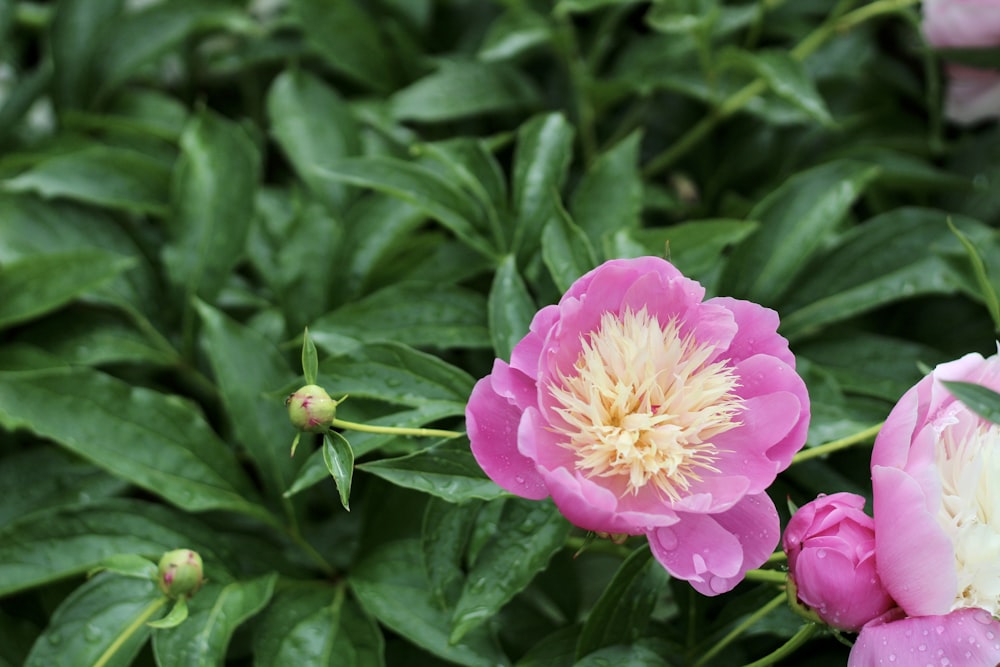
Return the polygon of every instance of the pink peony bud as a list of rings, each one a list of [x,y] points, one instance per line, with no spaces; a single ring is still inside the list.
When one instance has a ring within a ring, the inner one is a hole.
[[[821,620],[838,629],[856,631],[894,606],[894,602],[882,585],[876,570],[874,521],[863,512],[865,502],[863,497],[849,493],[838,493],[827,496],[821,496],[800,508],[790,520],[783,537],[783,547],[788,557],[789,575],[797,590],[798,601],[810,608]]]
[[[189,549],[180,549],[166,552],[160,560],[158,568],[158,585],[163,592],[171,598],[190,597],[199,590],[204,582],[202,560],[199,554]]]
[[[338,402],[333,400],[324,389],[316,385],[306,385],[290,395],[286,401],[290,420],[295,427],[302,431],[311,432],[323,432],[330,426],[335,417]]]

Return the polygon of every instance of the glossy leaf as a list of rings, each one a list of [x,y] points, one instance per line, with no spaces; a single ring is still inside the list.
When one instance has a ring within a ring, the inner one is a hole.
[[[114,26],[125,0],[67,0],[59,3],[52,22],[51,47],[55,66],[54,70],[53,91],[56,104],[61,108],[82,108],[89,105],[98,82],[95,65],[98,55],[105,45],[109,28]]]
[[[487,500],[503,496],[507,493],[484,475],[469,449],[467,440],[451,440],[439,443],[428,448],[403,457],[379,460],[357,465],[359,469],[397,485],[421,491],[450,502],[462,502],[474,499]]]
[[[942,381],[948,390],[971,410],[983,418],[995,424],[1000,422],[1000,394],[990,388],[974,383],[958,381]]]
[[[155,629],[167,629],[175,627],[181,624],[188,618],[189,612],[187,601],[183,596],[174,601],[172,606],[166,616],[154,621],[148,621],[147,625]]]
[[[588,238],[569,216],[558,201],[555,205],[555,213],[545,226],[542,236],[542,257],[557,287],[564,292],[580,277],[595,267],[597,263],[595,252]]]
[[[513,255],[507,255],[501,262],[495,273],[488,300],[488,313],[489,329],[494,351],[497,357],[504,360],[509,360],[513,348],[528,332],[530,324],[537,310],[533,299],[517,268],[516,259]]]
[[[140,387],[133,387],[108,375],[83,368],[70,368],[26,373],[0,373],[0,423],[9,428],[25,428],[86,458],[115,475],[161,496],[180,507],[191,511],[226,509],[253,516],[268,517],[267,511],[256,503],[250,484],[232,453],[213,433],[198,410],[187,402]],[[72,420],[58,415],[75,415]]]
[[[449,642],[450,622],[447,612],[440,609],[432,594],[423,568],[412,566],[421,561],[420,541],[412,539],[389,542],[365,557],[352,572],[349,581],[352,590],[364,609],[386,627],[429,652],[451,662],[470,667],[494,667],[509,663],[491,636],[481,629],[469,633],[456,643]]]
[[[95,250],[81,250],[72,252],[46,254],[31,256],[0,266],[0,329],[31,319],[52,311],[110,281],[134,265],[133,259]]]
[[[968,256],[976,282],[986,306],[993,320],[995,330],[1000,332],[1000,301],[995,288],[988,277],[985,264],[978,250],[971,240],[956,227],[950,218],[947,222],[949,230],[959,239]]]
[[[242,623],[256,614],[266,605],[272,596],[277,575],[269,574],[247,581],[233,582],[225,585],[208,582],[189,602],[189,618],[177,627],[155,631],[153,639],[153,646],[157,664],[162,667],[199,666],[209,667],[220,664],[225,657],[232,634]]]
[[[481,504],[477,502],[468,502],[458,505],[434,497],[427,504],[422,524],[421,541],[423,561],[432,594],[441,609],[448,610],[457,602],[465,582],[465,574],[462,568],[466,545]]]
[[[453,611],[451,639],[455,641],[488,620],[515,595],[528,586],[537,574],[546,567],[552,556],[563,547],[571,527],[552,503],[515,499],[506,503],[496,534],[481,549],[467,578],[466,585]]]
[[[634,132],[602,155],[591,165],[573,192],[569,208],[573,221],[587,236],[593,248],[602,249],[608,237],[621,230],[639,229],[643,195],[643,185],[638,165],[641,134]]]
[[[602,649],[591,654],[576,663],[574,667],[669,667],[671,663],[666,660],[653,650],[640,644],[628,646],[614,646]]]
[[[102,571],[107,571],[119,576],[131,577],[153,581],[157,581],[158,569],[157,563],[138,554],[124,553],[112,555],[102,560],[94,567],[89,570],[87,574],[88,578]]]
[[[311,337],[307,328],[303,334],[303,342],[301,356],[301,361],[303,376],[306,384],[315,384],[317,380],[319,363],[317,348]]]
[[[822,125],[833,125],[833,119],[826,104],[802,63],[794,59],[790,53],[779,50],[762,50],[751,52],[743,50],[726,54],[733,60],[749,68],[758,76],[765,81],[770,89],[779,97],[795,106]]]
[[[349,442],[343,436],[336,432],[329,432],[324,434],[324,441],[322,447],[322,456],[328,471],[336,483],[341,503],[346,510],[350,510],[349,503],[354,466],[354,454]]]

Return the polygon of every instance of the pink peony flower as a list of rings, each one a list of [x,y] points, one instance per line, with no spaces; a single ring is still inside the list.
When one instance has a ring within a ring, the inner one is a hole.
[[[839,493],[827,496],[821,496],[801,507],[792,517],[784,533],[783,546],[788,558],[789,575],[795,585],[798,599],[829,625],[842,630],[855,631],[894,607],[894,603],[882,586],[876,571],[874,521],[863,512],[865,502],[863,497],[849,493]]]
[[[925,0],[923,4],[923,31],[928,43],[939,48],[965,48],[1000,47],[1000,0]],[[953,121],[964,124],[971,124],[986,119],[1000,117],[1000,72],[950,64],[946,69],[948,84],[945,106],[945,115]]]
[[[852,653],[852,664],[867,665],[892,655],[907,657],[914,646],[930,660],[948,659],[954,665],[997,665],[1000,661],[1000,624],[993,617],[1000,612],[1000,426],[979,418],[947,390],[941,380],[962,380],[1000,390],[1000,358],[972,354],[939,366],[904,395],[891,412],[874,445],[872,461],[877,568],[885,588],[901,608],[898,616],[865,626]]]
[[[607,262],[576,281],[558,303],[538,311],[527,334],[514,348],[510,365],[497,359],[491,374],[476,383],[465,412],[473,452],[486,473],[507,491],[536,500],[551,496],[563,514],[578,527],[604,534],[647,534],[654,555],[673,576],[687,580],[699,591],[711,596],[734,588],[747,570],[762,565],[779,541],[777,510],[764,491],[804,444],[809,416],[809,400],[786,340],[777,334],[777,314],[754,303],[727,298],[704,300],[704,289],[661,258],[647,257]]]

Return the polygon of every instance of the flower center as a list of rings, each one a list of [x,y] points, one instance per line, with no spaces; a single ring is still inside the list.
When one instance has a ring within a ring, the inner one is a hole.
[[[1000,611],[1000,485],[994,482],[1000,479],[1000,426],[992,424],[980,427],[959,441],[952,434],[953,428],[945,428],[938,439],[936,449],[936,461],[942,482],[942,503],[937,519],[954,545],[958,578],[958,589],[952,609],[971,607],[983,608],[995,615]]]
[[[714,349],[712,345],[700,345],[690,336],[681,337],[675,319],[662,325],[643,308],[637,312],[626,311],[620,316],[606,312],[597,330],[585,337],[572,374],[560,376],[548,386],[563,422],[554,429],[566,439],[560,444],[576,453],[576,467],[591,477],[620,477],[628,483],[624,493],[636,493],[648,484],[672,500],[678,500],[705,471],[719,472],[713,465],[719,452],[711,439],[741,424],[735,418],[742,409],[742,400],[732,392],[739,382],[731,367],[724,362],[706,364]]]

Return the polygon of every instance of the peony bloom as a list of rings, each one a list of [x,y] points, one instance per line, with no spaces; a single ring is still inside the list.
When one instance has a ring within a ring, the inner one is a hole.
[[[503,488],[524,498],[551,498],[573,524],[597,533],[647,535],[654,555],[673,576],[690,581],[698,591],[711,596],[734,588],[747,570],[763,564],[780,538],[777,513],[765,490],[805,442],[809,413],[808,397],[785,339],[777,334],[777,314],[756,304],[724,297],[703,301],[704,289],[661,258],[611,260],[577,280],[559,302],[538,311],[527,334],[514,348],[510,365],[497,359],[491,374],[477,382],[465,411],[472,450],[483,470]]]
[[[941,380],[960,380],[1000,390],[1000,358],[973,354],[939,366],[904,395],[891,412],[875,443],[872,459],[877,568],[885,588],[901,608],[899,613],[865,627],[852,654],[852,665],[875,665],[878,659],[892,656],[921,658],[922,651],[936,664],[996,666],[1000,661],[1000,624],[993,618],[1000,610],[1000,426],[980,418],[947,391]]]
[[[939,48],[1000,48],[1000,0],[925,0],[923,4],[923,31],[928,43]],[[949,64],[946,70],[948,77],[948,87],[945,105],[945,115],[955,122],[969,124],[990,118],[1000,117],[1000,72]]]
[[[827,496],[821,496],[803,506],[792,516],[783,537],[783,547],[788,557],[789,575],[796,588],[798,600],[807,606],[826,623],[841,630],[855,631],[896,606],[882,586],[876,571],[874,522],[863,510],[866,499],[855,494],[838,493]]]

